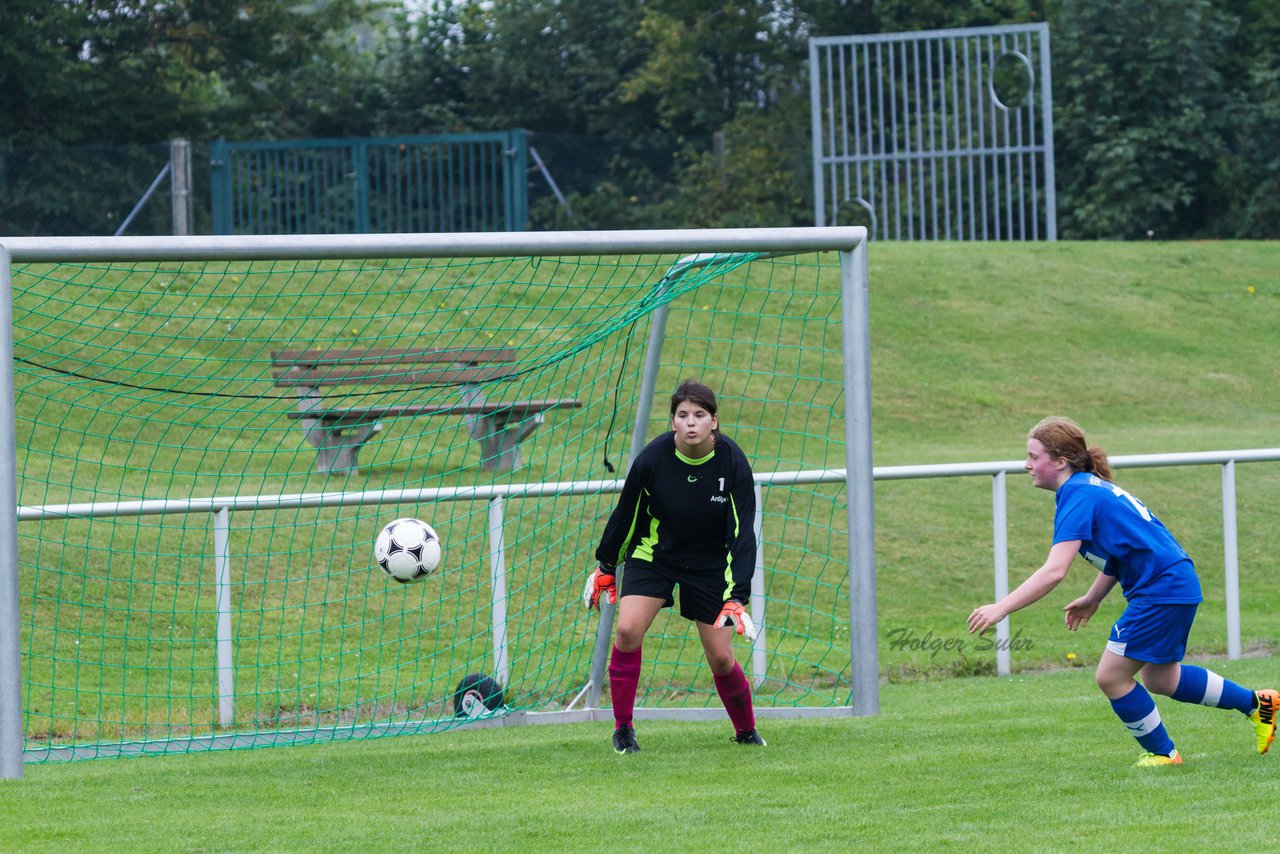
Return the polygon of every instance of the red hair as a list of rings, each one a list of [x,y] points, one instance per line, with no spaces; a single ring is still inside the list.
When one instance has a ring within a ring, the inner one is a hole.
[[[1072,419],[1060,416],[1050,416],[1042,420],[1029,432],[1028,438],[1039,440],[1049,456],[1055,459],[1065,458],[1073,471],[1081,471],[1095,474],[1103,480],[1111,481],[1111,470],[1106,452],[1100,446],[1088,446],[1082,430]]]

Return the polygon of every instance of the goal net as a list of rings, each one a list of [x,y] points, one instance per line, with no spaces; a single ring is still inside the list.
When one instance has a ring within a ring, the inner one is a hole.
[[[745,448],[760,485],[760,563],[752,605],[764,626],[757,644],[734,642],[760,708],[846,710],[853,704],[841,263],[861,238],[861,229],[807,229],[734,233],[728,249],[691,254],[693,232],[663,242],[572,245],[549,235],[498,236],[483,256],[460,235],[449,243],[401,238],[197,241],[200,250],[162,240],[85,244],[80,255],[53,240],[11,250],[22,753],[27,762],[433,732],[488,719],[507,722],[608,707],[596,647],[600,616],[585,613],[579,596],[633,449],[668,427],[668,397],[681,378],[696,377],[718,391],[722,430]],[[721,709],[695,631],[681,617],[663,612],[646,640],[638,707],[689,711]],[[387,521],[414,516],[434,526],[444,546],[441,567],[422,581],[398,584],[374,562],[373,540]],[[727,233],[708,232],[712,251]]]

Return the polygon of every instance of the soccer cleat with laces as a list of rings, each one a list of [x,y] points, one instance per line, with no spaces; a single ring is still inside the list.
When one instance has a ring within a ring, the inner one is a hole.
[[[615,751],[620,754],[637,753],[641,750],[636,738],[634,727],[627,725],[615,728],[612,740]]]
[[[1276,724],[1276,712],[1280,704],[1280,693],[1272,689],[1263,689],[1255,692],[1256,702],[1255,710],[1249,715],[1249,720],[1255,729],[1256,737],[1256,748],[1259,755],[1267,753],[1275,736]]]
[[[1141,755],[1135,764],[1135,767],[1149,767],[1182,764],[1182,758],[1176,749],[1167,755],[1150,753],[1145,753]]]
[[[734,741],[738,744],[745,745],[766,746],[766,742],[754,728],[750,730],[736,735]]]

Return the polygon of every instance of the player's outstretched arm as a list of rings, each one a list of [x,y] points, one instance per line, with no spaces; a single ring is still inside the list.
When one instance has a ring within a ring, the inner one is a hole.
[[[1079,549],[1080,541],[1074,540],[1054,544],[1045,563],[1020,585],[999,601],[975,608],[968,617],[968,629],[970,633],[982,634],[991,626],[999,622],[1010,614],[1041,599],[1056,587],[1066,576],[1071,563]]]
[[[616,577],[614,572],[600,564],[590,572],[583,593],[583,604],[588,609],[599,609],[599,599],[603,593],[609,604],[616,604],[617,600]]]
[[[753,621],[742,603],[732,599],[725,602],[720,613],[713,626],[717,628],[728,625],[734,628],[737,634],[744,635],[749,640],[754,640],[758,634]]]

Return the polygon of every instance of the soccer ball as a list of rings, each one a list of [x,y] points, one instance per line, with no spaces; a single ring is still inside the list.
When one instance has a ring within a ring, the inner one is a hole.
[[[388,576],[399,583],[409,583],[424,580],[437,570],[441,561],[441,544],[437,533],[430,525],[416,518],[400,518],[389,523],[378,533],[374,545],[374,556],[377,563]]]

